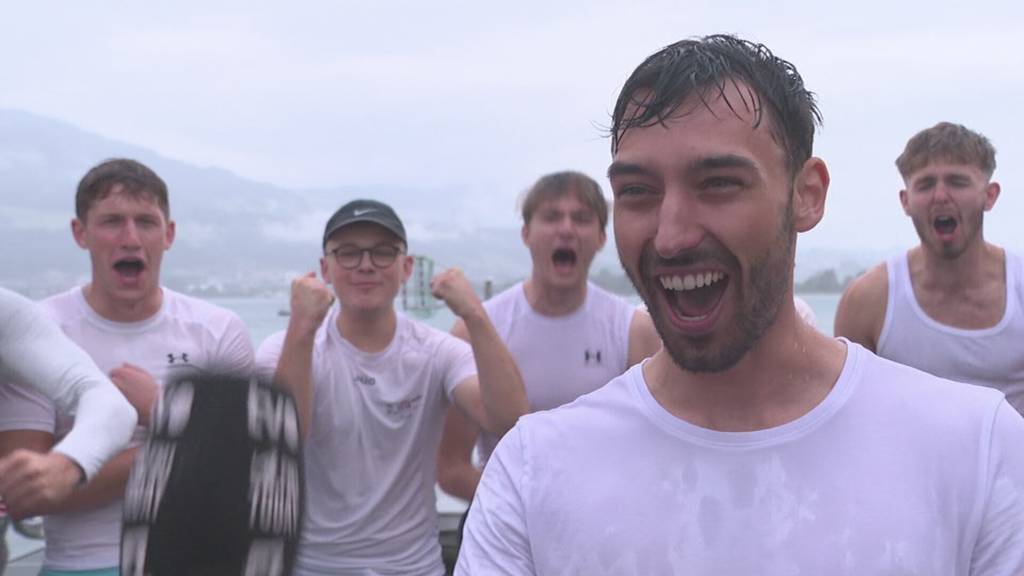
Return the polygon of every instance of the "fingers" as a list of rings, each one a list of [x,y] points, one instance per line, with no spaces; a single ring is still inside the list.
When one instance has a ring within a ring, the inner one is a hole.
[[[315,330],[323,320],[334,301],[334,293],[325,283],[316,277],[315,273],[311,272],[294,279],[291,288],[291,321],[301,322],[305,328]]]
[[[27,450],[17,450],[0,461],[0,491],[12,516],[17,517],[36,512],[41,506],[45,507],[62,500],[66,497],[81,478],[81,469],[63,454],[53,452],[41,454]]]

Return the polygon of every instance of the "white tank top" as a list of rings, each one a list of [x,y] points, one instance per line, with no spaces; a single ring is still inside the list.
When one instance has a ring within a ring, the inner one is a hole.
[[[944,378],[987,386],[1003,391],[1011,405],[1024,415],[1024,268],[1021,257],[1006,251],[1006,304],[1003,318],[993,327],[977,330],[957,328],[942,324],[929,317],[918,303],[913,291],[906,254],[894,257],[887,262],[888,282],[888,297],[885,320],[879,337],[878,355],[925,371]]]
[[[628,361],[629,327],[636,308],[618,297],[589,282],[584,304],[571,314],[557,317],[544,316],[533,310],[526,298],[523,283],[520,282],[483,303],[500,337],[517,363],[523,379],[531,411],[552,409],[572,401],[603,386],[626,370]],[[481,459],[485,461],[498,441],[491,435],[482,431],[479,446]]]

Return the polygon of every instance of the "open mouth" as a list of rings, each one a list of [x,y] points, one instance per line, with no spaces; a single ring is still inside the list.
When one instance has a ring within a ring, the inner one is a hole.
[[[938,234],[943,235],[948,235],[953,233],[958,226],[957,220],[951,216],[938,216],[933,221],[933,227]]]
[[[135,258],[124,258],[115,262],[113,266],[115,270],[123,279],[130,280],[137,279],[141,274],[145,268],[145,264],[141,259]]]
[[[680,319],[689,322],[697,322],[707,319],[717,308],[728,284],[729,276],[722,272],[710,271],[696,273],[690,273],[682,275],[663,275],[658,278],[666,292],[669,304]]]
[[[567,248],[557,248],[552,255],[552,261],[556,269],[561,270],[569,270],[573,268],[577,261],[577,255],[574,250]]]

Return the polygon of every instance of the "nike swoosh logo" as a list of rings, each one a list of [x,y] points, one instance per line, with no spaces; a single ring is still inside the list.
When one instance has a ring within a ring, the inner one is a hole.
[[[353,213],[354,216],[358,216],[377,211],[374,209],[364,209],[362,210],[355,210]]]

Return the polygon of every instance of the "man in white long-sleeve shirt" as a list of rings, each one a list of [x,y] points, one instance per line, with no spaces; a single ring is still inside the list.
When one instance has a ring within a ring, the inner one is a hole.
[[[13,292],[0,288],[0,374],[4,380],[11,380],[36,389],[52,400],[61,410],[75,415],[75,424],[69,433],[47,453],[19,449],[0,460],[0,496],[18,508],[35,506],[61,500],[78,484],[94,476],[103,463],[127,445],[137,421],[136,411],[89,357],[63,334],[55,324],[29,300]]]

